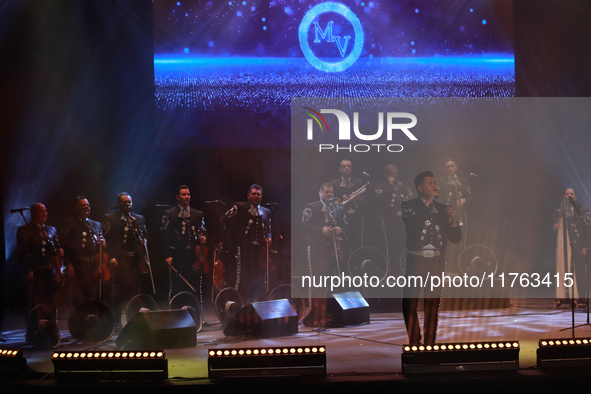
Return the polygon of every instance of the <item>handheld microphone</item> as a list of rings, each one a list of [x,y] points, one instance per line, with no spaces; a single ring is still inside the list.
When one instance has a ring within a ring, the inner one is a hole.
[[[27,207],[23,208],[20,208],[12,209],[11,208],[10,213],[14,213],[18,212],[21,213],[26,210],[27,210],[31,209]]]
[[[573,208],[578,215],[581,216],[581,212],[579,204],[577,204],[573,198],[574,197],[569,196],[568,199]]]
[[[223,201],[219,200],[213,200],[211,201],[205,201],[206,204],[220,203],[224,205],[226,204]]]

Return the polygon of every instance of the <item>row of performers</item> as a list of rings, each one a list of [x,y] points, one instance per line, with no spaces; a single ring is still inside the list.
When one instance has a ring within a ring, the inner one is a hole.
[[[127,192],[117,195],[115,211],[107,215],[101,223],[89,219],[91,206],[86,198],[77,198],[72,209],[73,214],[57,229],[47,225],[47,210],[43,204],[34,204],[31,208],[31,223],[18,229],[17,240],[19,257],[29,270],[27,277],[30,288],[29,307],[41,303],[55,308],[55,295],[59,286],[67,283],[70,290],[70,307],[83,300],[95,298],[102,289],[101,282],[109,282],[107,288],[116,317],[119,322],[123,308],[129,300],[140,291],[140,278],[151,272],[146,244],[145,219],[132,211],[132,198]],[[224,223],[231,223],[234,237],[236,262],[233,281],[246,303],[264,299],[267,273],[263,264],[269,261],[268,252],[272,239],[270,210],[261,206],[262,186],[252,185],[247,194],[247,201],[234,205],[224,216]],[[162,221],[161,229],[166,263],[177,274],[172,276],[169,297],[186,283],[192,290],[200,289],[204,261],[199,255],[199,247],[206,242],[203,212],[190,207],[191,197],[189,187],[180,186],[177,195],[178,205],[166,211]],[[413,198],[413,191],[398,181],[398,171],[394,164],[385,167],[386,180],[375,188],[376,198],[386,205],[383,218],[385,223],[400,222],[400,201]],[[333,181],[334,189],[345,194],[358,184],[358,180],[351,177],[353,170],[351,161],[343,160],[340,165],[341,179]],[[352,218],[356,218],[355,211],[363,213],[357,197],[348,208]],[[357,242],[363,244],[362,236],[350,237]],[[396,217],[388,219],[388,211]],[[351,222],[350,229],[356,228]]]
[[[151,278],[152,290],[155,292],[147,245],[147,235],[144,217],[132,211],[132,196],[124,192],[116,197],[115,211],[105,216],[101,223],[90,219],[90,202],[84,197],[75,198],[72,209],[72,214],[57,228],[47,225],[48,216],[46,207],[39,202],[30,207],[31,222],[17,229],[17,250],[20,261],[27,267],[28,308],[41,303],[56,311],[58,290],[65,284],[68,288],[70,308],[85,300],[100,298],[111,303],[119,328],[122,314],[129,300],[146,288]],[[204,254],[204,246],[207,241],[205,224],[203,212],[191,207],[191,194],[188,186],[182,185],[177,190],[177,205],[165,211],[160,228],[159,240],[162,244],[165,262],[171,272],[169,298],[180,291],[193,291],[198,298],[202,289],[202,276],[209,265]],[[263,262],[267,260],[272,241],[271,222],[271,210],[260,205],[264,191],[261,186],[254,184],[248,190],[247,201],[236,203],[222,218],[232,240],[237,266],[232,281],[246,302],[260,301],[266,278]],[[219,276],[213,279],[217,282],[223,273],[214,266],[212,271]]]
[[[19,257],[30,269],[28,277],[34,288],[35,302],[53,305],[56,289],[67,279],[73,290],[73,300],[79,301],[96,297],[97,269],[104,275],[97,277],[106,281],[105,273],[111,274],[110,288],[115,314],[120,318],[123,304],[139,292],[139,277],[148,271],[145,243],[145,222],[142,216],[132,212],[132,202],[130,194],[122,193],[117,198],[116,211],[106,216],[102,223],[90,220],[90,204],[86,198],[76,198],[72,215],[57,229],[47,225],[47,211],[42,204],[34,204],[31,208],[32,222],[19,228],[17,235]],[[422,260],[436,258],[438,264],[444,264],[447,240],[456,243],[462,238],[459,223],[455,225],[458,214],[453,206],[437,203],[442,188],[430,174],[415,177],[414,191],[408,189],[406,201],[389,205],[397,211],[391,218],[383,217],[385,223],[402,222],[405,226],[405,245],[409,253],[406,258],[406,274],[420,272]],[[271,211],[261,206],[262,187],[252,184],[247,193],[247,201],[234,205],[223,217],[225,223],[231,223],[237,247],[237,263],[234,281],[246,303],[264,299],[266,281],[265,256],[272,242],[271,223]],[[191,197],[189,187],[180,186],[177,195],[178,205],[166,211],[161,226],[166,264],[177,272],[176,283],[181,283],[179,276],[199,289],[203,267],[198,246],[205,244],[203,212],[190,207]],[[319,192],[320,200],[306,206],[303,217],[303,227],[309,236],[310,263],[315,275],[334,272],[334,259],[339,253],[333,253],[336,239],[345,239],[345,229],[350,230],[350,224],[347,220],[347,206],[334,203],[334,190],[342,186],[336,180],[322,185]],[[560,215],[566,213],[566,231],[573,259],[586,254],[586,249],[581,246],[583,225],[589,226],[589,210],[572,202],[558,210],[555,229],[561,229]],[[411,341],[416,342],[420,335],[416,321],[416,305],[407,300],[405,315]],[[425,331],[429,338],[427,342],[434,341],[439,296],[435,295],[431,300]],[[375,189],[377,199],[387,185],[400,188],[396,168],[390,164],[386,169],[387,179]],[[316,300],[308,321],[309,325],[323,326],[324,302]],[[352,167],[350,162],[344,160],[341,165],[343,180]],[[573,189],[566,189],[565,199],[577,200]],[[419,295],[406,294],[404,299],[415,300]],[[575,215],[576,208],[583,211],[583,215]],[[101,252],[106,252],[107,257],[101,258]],[[412,198],[415,192],[421,198]],[[62,276],[61,265],[66,267]],[[392,193],[393,200],[399,193]],[[583,275],[577,275],[578,283]],[[583,218],[580,224],[577,217]],[[431,264],[436,260],[427,260]]]

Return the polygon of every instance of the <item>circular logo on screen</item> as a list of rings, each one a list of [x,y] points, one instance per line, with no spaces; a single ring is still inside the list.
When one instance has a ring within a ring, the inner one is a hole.
[[[320,70],[327,72],[341,72],[355,63],[361,54],[364,41],[364,35],[360,20],[349,8],[342,4],[334,2],[326,2],[315,6],[306,13],[299,26],[299,42],[304,55],[311,65]]]

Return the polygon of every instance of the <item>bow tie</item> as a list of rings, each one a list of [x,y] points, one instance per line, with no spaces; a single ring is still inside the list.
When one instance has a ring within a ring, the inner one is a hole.
[[[178,217],[181,218],[185,219],[189,217],[191,217],[190,213],[188,209],[189,208],[182,208],[180,212],[179,213]]]

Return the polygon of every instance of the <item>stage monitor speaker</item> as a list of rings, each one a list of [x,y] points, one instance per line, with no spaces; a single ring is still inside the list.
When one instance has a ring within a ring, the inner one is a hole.
[[[143,311],[138,313],[127,323],[118,336],[116,343],[119,348],[134,349],[152,349],[161,348],[165,349],[172,348],[192,347],[196,346],[196,325],[189,310],[185,309],[178,310],[152,311]]]
[[[266,338],[298,334],[298,316],[288,299],[280,299],[253,303],[246,306],[236,313],[231,319],[224,330],[224,335],[229,336],[234,336],[241,335],[249,337]]]
[[[327,300],[327,316],[328,322],[325,326],[329,327],[341,327],[365,324],[370,323],[369,309],[369,305],[362,295],[357,291],[352,291],[348,292],[331,294],[333,295]]]

